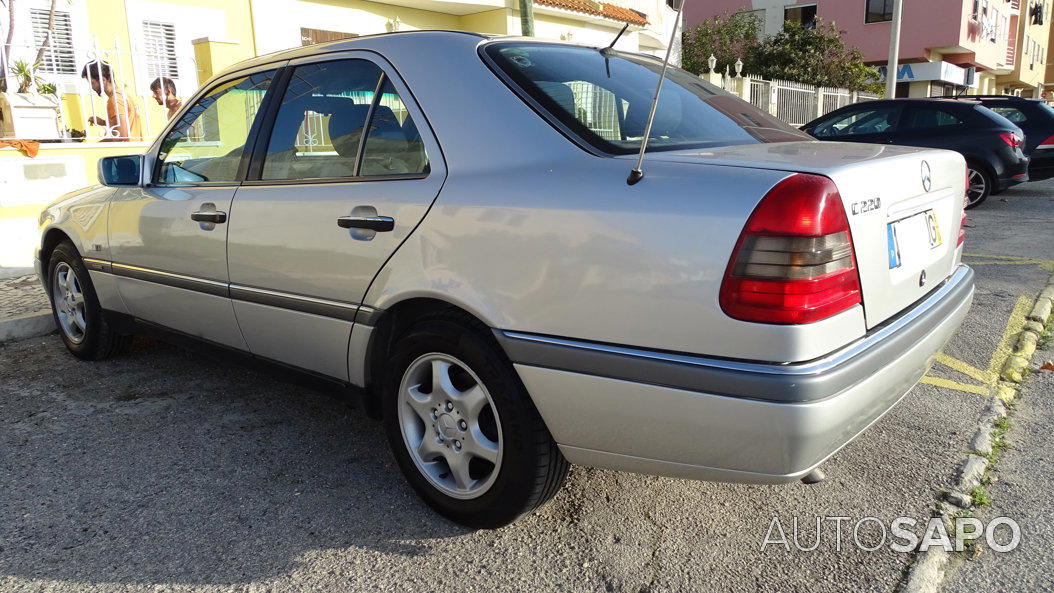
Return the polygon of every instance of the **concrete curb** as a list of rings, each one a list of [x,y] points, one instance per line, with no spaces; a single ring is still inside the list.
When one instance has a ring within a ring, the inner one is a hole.
[[[54,320],[51,311],[47,310],[35,313],[31,313],[0,321],[0,343],[45,335],[56,331]]]
[[[1027,376],[1028,367],[1047,324],[1051,319],[1054,306],[1054,278],[1040,294],[1027,318],[1027,323],[1012,348],[1012,352],[1003,366],[1000,376],[1004,381],[1015,383],[1022,383]]]
[[[961,465],[957,474],[957,484],[943,496],[950,508],[940,513],[946,524],[950,525],[952,516],[958,512],[972,510],[974,503],[972,494],[975,487],[980,486],[991,465],[990,458],[996,439],[996,422],[1009,414],[1008,406],[1016,397],[1020,384],[1027,378],[1031,362],[1039,342],[1054,314],[1054,277],[1052,277],[1037,299],[1000,373],[1000,378],[990,392],[992,400],[981,415],[977,430],[970,442],[971,452]],[[942,548],[934,545],[919,555],[911,566],[899,589],[900,593],[937,593],[943,581],[951,555]]]

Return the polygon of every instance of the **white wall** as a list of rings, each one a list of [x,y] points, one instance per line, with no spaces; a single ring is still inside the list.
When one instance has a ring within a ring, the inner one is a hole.
[[[126,0],[128,27],[135,57],[134,61],[137,94],[150,95],[149,83],[155,78],[148,76],[146,65],[143,22],[148,20],[173,25],[176,38],[176,48],[179,77],[175,80],[179,96],[189,96],[199,87],[197,68],[194,58],[194,49],[191,41],[203,37],[208,37],[213,40],[226,40],[227,25],[225,10],[171,4],[146,0]],[[228,40],[238,42],[248,42],[251,40]]]

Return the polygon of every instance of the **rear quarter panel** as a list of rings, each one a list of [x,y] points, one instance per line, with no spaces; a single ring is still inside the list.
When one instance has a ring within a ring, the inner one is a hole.
[[[818,323],[802,326],[780,326],[746,323],[726,317],[717,299],[723,275],[744,223],[763,195],[789,173],[727,166],[690,165],[645,161],[645,180],[631,187],[625,181],[632,163],[626,160],[592,157],[584,154],[573,162],[534,164],[516,169],[476,170],[473,175],[453,175],[423,223],[381,271],[368,293],[365,304],[384,309],[410,297],[431,297],[449,301],[471,312],[492,327],[608,343],[743,359],[785,362],[813,359],[862,336],[865,324],[860,306]]]

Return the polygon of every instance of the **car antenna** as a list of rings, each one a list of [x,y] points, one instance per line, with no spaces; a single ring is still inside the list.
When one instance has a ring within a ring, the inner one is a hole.
[[[613,47],[621,37],[625,33],[628,28],[630,23],[628,21],[615,37],[611,43],[605,48],[600,52],[605,53],[613,49]]]
[[[608,78],[611,78],[610,61],[609,54],[613,48],[613,47],[629,27],[628,21],[608,46],[600,50],[600,53],[604,56],[606,73]]]
[[[672,52],[673,45],[681,22],[684,5],[687,0],[681,0],[678,8],[675,22],[672,28],[670,39],[651,105],[635,168],[631,170],[627,180],[628,185],[634,185],[644,178],[642,166],[656,111],[657,104]]]

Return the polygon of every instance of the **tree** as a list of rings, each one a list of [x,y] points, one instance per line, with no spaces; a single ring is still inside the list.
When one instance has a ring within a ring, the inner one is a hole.
[[[38,68],[45,57],[46,51],[51,43],[55,21],[55,16],[57,0],[51,0],[47,26],[44,40],[38,51],[32,66],[34,70]]]
[[[716,70],[721,71],[733,65],[738,58],[744,62],[743,72],[755,76],[851,90],[879,90],[877,70],[864,64],[859,50],[845,45],[841,32],[832,24],[818,20],[813,27],[804,27],[797,23],[787,22],[778,34],[762,37],[762,21],[752,13],[726,13],[713,17],[686,31],[683,38],[683,68],[699,75],[708,70],[707,60],[713,54],[717,59]]]
[[[730,13],[726,12],[706,20],[692,28],[685,30],[682,37],[682,68],[699,75],[709,69],[707,62],[711,55],[717,58],[717,71],[732,66],[738,58],[744,60],[752,48],[758,46],[764,24],[757,15],[748,12]]]
[[[8,81],[7,74],[8,66],[6,62],[9,58],[10,50],[11,52],[14,33],[15,19],[15,0],[7,0],[6,4],[8,9],[8,23],[6,39],[3,49],[3,60],[0,60],[0,92],[6,92],[8,89]]]
[[[796,23],[788,22],[778,34],[767,37],[759,44],[747,48],[747,57],[743,61],[750,65],[749,73],[769,79],[780,79],[814,85],[853,90],[877,90],[878,71],[864,64],[859,49],[844,46],[842,34],[833,24],[817,20],[814,27],[806,28]]]

